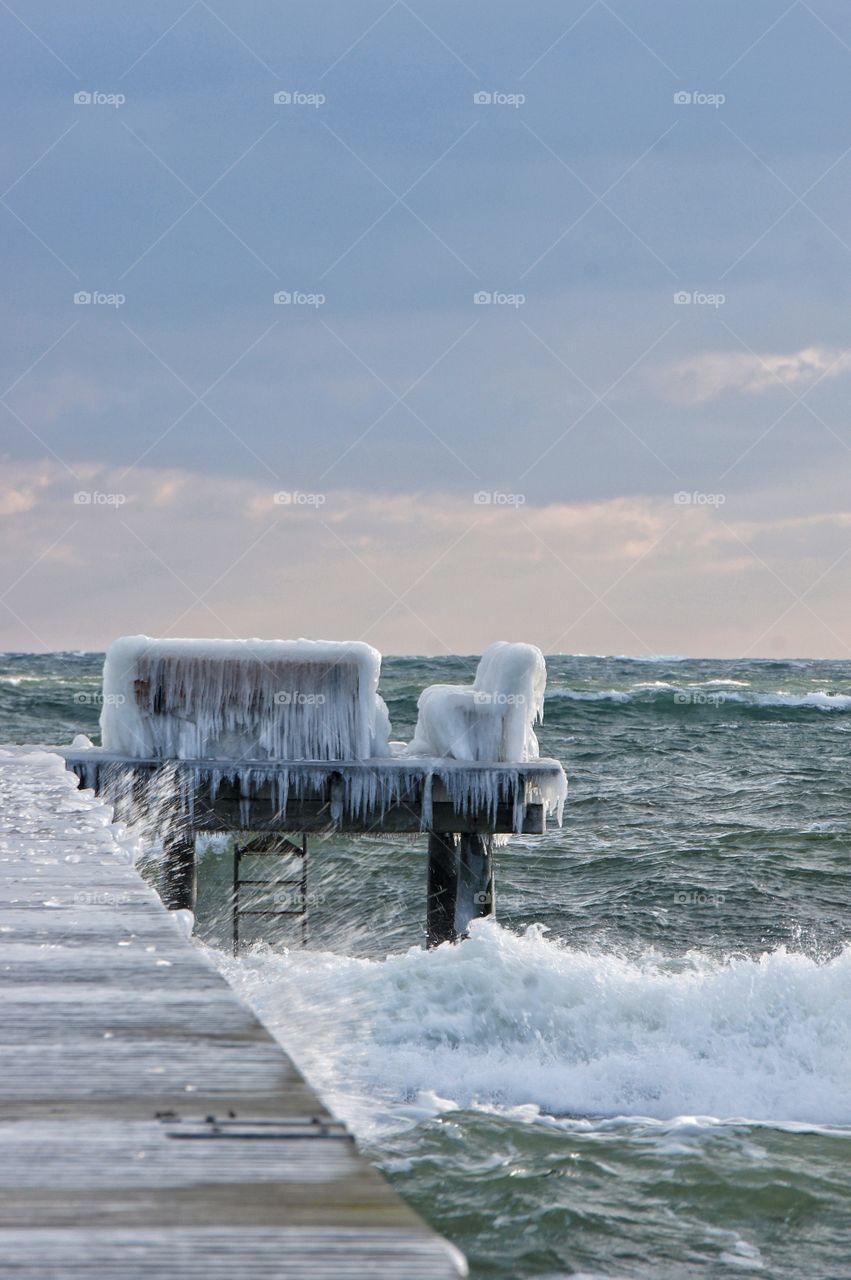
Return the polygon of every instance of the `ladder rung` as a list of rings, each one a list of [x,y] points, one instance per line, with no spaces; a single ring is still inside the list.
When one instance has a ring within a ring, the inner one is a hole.
[[[282,857],[306,857],[305,851],[299,848],[286,848],[284,849],[260,850],[252,850],[240,849],[236,851],[239,858],[258,857],[269,857],[273,856]]]
[[[304,913],[299,910],[270,910],[248,909],[240,909],[238,916],[254,915],[269,916],[297,916],[301,917]]]
[[[287,879],[283,878],[279,879],[239,879],[239,886],[250,885],[263,885],[273,887],[287,885],[299,885],[303,882],[300,876],[299,878]]]
[[[301,847],[286,839],[279,837],[275,847],[255,847],[251,839],[244,845],[234,845],[233,886],[233,954],[239,953],[239,919],[249,917],[261,917],[290,919],[301,927],[301,940],[303,947],[307,942],[308,900],[307,883],[308,861],[307,837],[303,834]],[[255,875],[243,879],[240,874],[244,858],[277,858],[277,870],[285,870],[288,874],[263,877]],[[246,894],[249,901],[275,900],[276,893],[285,889],[284,900],[296,904],[290,908],[277,908],[241,907],[240,894],[243,889],[254,891]],[[294,860],[300,858],[301,868]],[[257,842],[265,844],[261,836]]]

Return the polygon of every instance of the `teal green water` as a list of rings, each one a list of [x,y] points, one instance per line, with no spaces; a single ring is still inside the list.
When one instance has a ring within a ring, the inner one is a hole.
[[[425,868],[422,841],[316,841],[310,860],[310,946],[305,952],[274,936],[238,962],[217,951],[217,959],[413,1205],[467,1253],[476,1277],[723,1277],[743,1274],[827,1280],[851,1277],[851,792],[851,663],[657,660],[552,657],[541,752],[563,760],[572,783],[564,826],[537,840],[516,838],[497,855],[498,926],[483,924],[463,946],[422,951]],[[92,654],[0,657],[0,736],[7,741],[67,741],[78,730],[96,735],[100,658]],[[397,738],[410,737],[419,689],[430,682],[470,678],[475,659],[385,659],[382,684]],[[226,937],[229,849],[215,841],[202,854],[198,934],[214,948]]]

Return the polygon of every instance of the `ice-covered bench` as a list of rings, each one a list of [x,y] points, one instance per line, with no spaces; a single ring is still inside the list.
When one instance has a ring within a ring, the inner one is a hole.
[[[389,720],[384,702],[377,693],[381,656],[373,647],[361,642],[155,639],[137,636],[119,639],[110,647],[105,661],[101,725],[103,749],[126,756],[145,759],[218,760],[358,761],[388,754]]]
[[[414,738],[407,748],[407,755],[484,762],[522,762],[537,759],[540,755],[533,725],[542,720],[547,666],[541,651],[532,645],[500,641],[490,646],[481,657],[472,686],[432,685],[423,690],[418,701],[418,718]]]

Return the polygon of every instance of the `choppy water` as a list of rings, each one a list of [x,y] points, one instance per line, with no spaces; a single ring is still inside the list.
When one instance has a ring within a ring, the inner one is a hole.
[[[310,861],[311,941],[308,951],[264,946],[236,961],[220,951],[218,961],[412,1204],[469,1255],[473,1276],[514,1280],[535,1277],[725,1277],[747,1272],[792,1280],[851,1278],[851,736],[851,663],[654,660],[552,658],[542,750],[565,761],[572,785],[563,828],[537,840],[517,838],[497,855],[498,927],[484,923],[462,947],[422,951],[425,888],[424,843],[389,840],[314,842]],[[100,659],[92,654],[0,657],[0,741],[68,741],[74,732],[96,733]],[[410,736],[418,691],[429,682],[470,678],[473,659],[388,659],[382,682],[397,737]],[[228,936],[229,848],[213,841],[201,863],[199,932],[214,947]]]

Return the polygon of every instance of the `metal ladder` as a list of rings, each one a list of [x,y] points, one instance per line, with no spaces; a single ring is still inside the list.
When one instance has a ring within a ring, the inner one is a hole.
[[[300,923],[301,946],[306,946],[308,938],[308,901],[307,894],[308,856],[307,835],[302,833],[300,846],[283,836],[257,836],[240,845],[234,845],[232,940],[233,954],[238,955],[240,947],[239,921],[242,916],[295,917]],[[260,856],[297,858],[301,860],[300,873],[294,876],[266,878],[260,879],[252,877],[241,878],[241,866],[243,858]],[[262,886],[271,891],[284,887],[291,888],[295,885],[299,904],[293,907],[264,909],[241,906],[241,890],[247,886]]]

